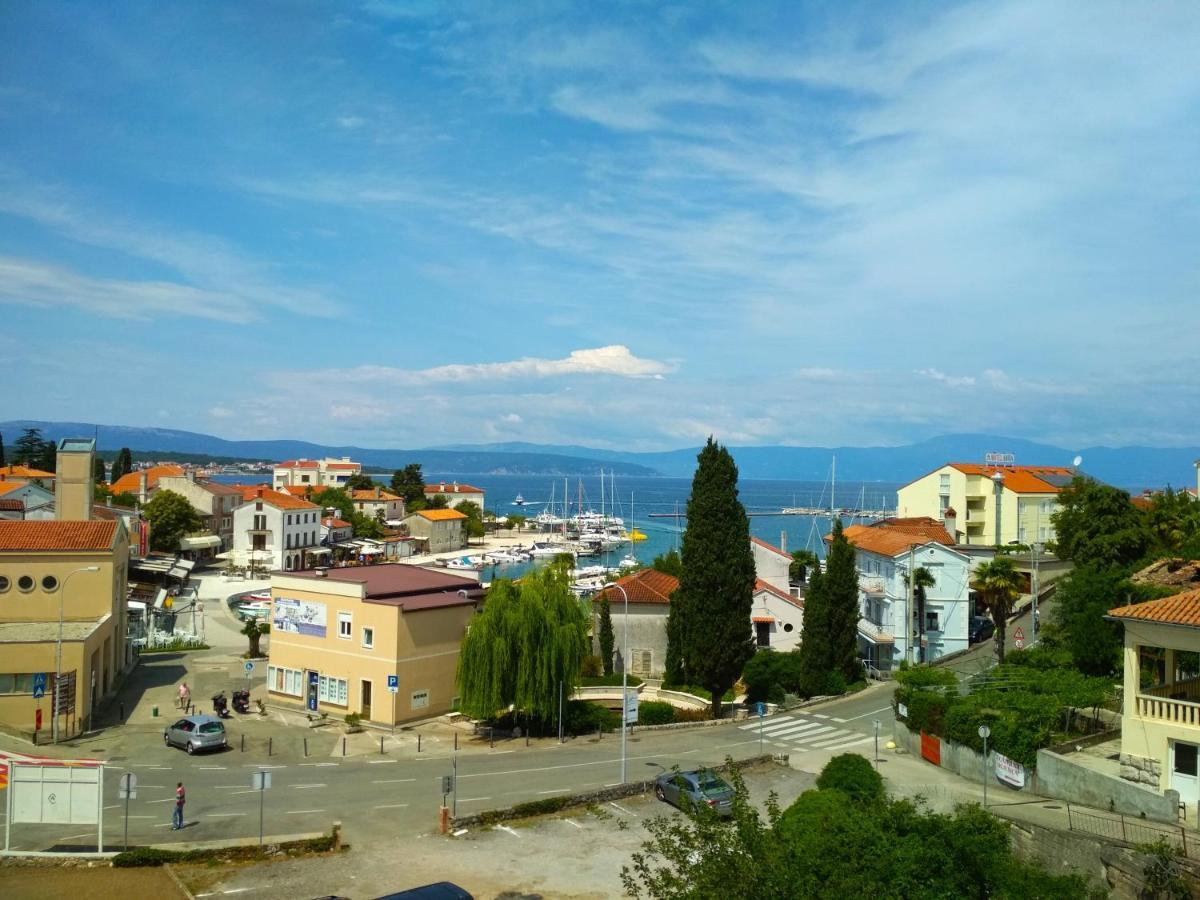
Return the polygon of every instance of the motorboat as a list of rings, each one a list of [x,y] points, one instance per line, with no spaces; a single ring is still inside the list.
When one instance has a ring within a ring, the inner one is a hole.
[[[630,568],[641,568],[641,563],[633,553],[627,554],[619,561],[618,566],[619,569],[624,570]]]
[[[607,568],[602,565],[591,565],[571,570],[571,576],[574,581],[578,581],[584,579],[588,579],[605,576],[608,572]]]
[[[562,544],[546,542],[535,542],[529,552],[532,558],[553,558],[563,554],[577,555],[577,550]]]
[[[470,571],[477,571],[482,569],[484,564],[481,558],[475,557],[465,556],[441,561],[443,566],[449,570]]]
[[[271,603],[269,598],[266,600],[256,600],[243,603],[234,607],[235,614],[244,621],[249,620],[263,620],[269,617],[271,609]]]

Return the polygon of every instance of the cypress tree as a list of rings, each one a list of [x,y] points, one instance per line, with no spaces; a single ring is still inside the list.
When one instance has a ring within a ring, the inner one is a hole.
[[[110,484],[115,482],[121,477],[132,471],[132,458],[130,449],[125,447],[120,449],[113,463],[110,479]]]
[[[685,686],[688,682],[688,673],[685,668],[683,654],[683,638],[681,624],[688,616],[683,609],[685,601],[680,591],[676,589],[669,598],[668,616],[666,625],[667,639],[667,649],[664,670],[664,681],[666,686]]]
[[[3,435],[4,434],[0,433],[0,467],[3,467],[7,465],[6,461],[5,454],[3,439]]]
[[[599,644],[603,667],[603,675],[609,675],[613,674],[614,639],[610,603],[607,593],[603,593],[601,598],[600,609],[599,636]]]
[[[830,673],[841,677],[842,683],[838,684],[836,679],[830,688],[837,687],[844,689],[844,685],[859,680],[861,676],[861,665],[859,661],[857,629],[860,616],[859,588],[854,549],[844,536],[841,522],[836,520],[823,579],[823,588],[829,624],[829,657]]]
[[[755,568],[749,537],[748,518],[737,494],[737,467],[728,451],[710,438],[700,453],[687,508],[687,527],[682,539],[682,579],[670,608],[676,619],[675,637],[678,642],[682,667],[688,680],[712,692],[712,717],[721,718],[721,697],[735,683],[748,659],[755,653],[750,620],[755,580]],[[668,627],[668,641],[673,636]]]
[[[809,697],[823,693],[831,669],[829,649],[830,644],[829,637],[830,628],[828,607],[820,565],[816,564],[809,570],[807,577],[807,588],[804,598],[804,618],[802,638],[800,649],[800,667],[799,690],[802,695]]]
[[[94,460],[94,466],[93,477],[94,483],[98,484],[106,480],[106,470],[104,461],[100,456],[96,456]]]

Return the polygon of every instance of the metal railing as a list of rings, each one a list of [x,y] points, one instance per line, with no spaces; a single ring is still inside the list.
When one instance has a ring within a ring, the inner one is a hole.
[[[1083,812],[1067,803],[1066,807],[1069,830],[1088,834],[1105,839],[1130,845],[1149,844],[1161,839],[1182,850],[1184,855],[1192,859],[1200,859],[1200,844],[1194,836],[1189,842],[1186,827],[1152,823],[1141,819],[1132,819],[1120,814],[1104,815],[1093,812]]]

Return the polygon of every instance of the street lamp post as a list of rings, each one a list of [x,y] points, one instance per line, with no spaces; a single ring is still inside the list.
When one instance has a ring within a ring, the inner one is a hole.
[[[1039,630],[1038,605],[1038,597],[1040,589],[1039,580],[1039,561],[1042,545],[1040,541],[1035,541],[1032,545],[1032,577],[1031,581],[1032,593],[1032,633],[1034,637],[1035,644]]]
[[[62,666],[62,650],[64,619],[65,591],[69,581],[74,575],[85,572],[99,572],[99,566],[92,565],[84,567],[71,571],[63,580],[59,590],[59,616],[56,652],[55,678],[52,699],[52,742],[56,744],[59,740],[59,730],[60,682]]]
[[[624,587],[619,584],[614,583],[608,586],[613,587],[622,593],[624,601],[622,667],[621,733],[621,783],[625,784],[627,772],[626,741],[627,724],[626,720],[627,700],[627,680],[629,661],[628,611],[628,594]]]
[[[985,724],[979,726],[978,733],[982,739],[983,743],[983,805],[986,810],[987,806],[987,785],[989,778],[989,774],[987,744],[987,740],[990,735],[990,728]]]

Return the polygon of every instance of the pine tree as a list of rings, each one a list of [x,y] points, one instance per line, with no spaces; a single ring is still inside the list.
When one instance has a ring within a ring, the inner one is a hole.
[[[722,695],[735,683],[748,659],[755,653],[750,621],[755,580],[755,568],[749,537],[748,518],[737,494],[737,467],[728,451],[710,438],[700,453],[687,508],[687,527],[683,536],[681,557],[683,568],[680,585],[670,604],[676,621],[673,636],[669,613],[668,643],[674,635],[686,678],[711,692],[713,718],[721,718]]]
[[[859,659],[857,632],[860,615],[859,587],[854,549],[844,536],[841,522],[836,520],[834,527],[823,580],[823,588],[829,624],[829,663],[831,673],[840,676],[844,685],[860,680],[862,668]]]
[[[133,467],[131,451],[128,447],[124,447],[119,450],[113,464],[110,479],[110,484],[115,483],[118,479],[131,472]]]
[[[614,656],[614,637],[611,613],[610,602],[607,593],[603,593],[600,604],[599,645],[603,668],[603,674],[607,676],[613,674],[614,668],[613,662]]]
[[[804,624],[800,649],[800,678],[799,690],[802,695],[810,697],[824,692],[831,667],[829,649],[829,636],[830,628],[828,608],[820,566],[815,564],[807,574],[807,588],[804,598]]]
[[[0,433],[0,467],[3,467],[7,465],[6,461],[4,445],[3,439],[3,435],[4,434]]]
[[[96,456],[94,460],[93,481],[96,485],[106,480],[106,469],[104,461],[100,456]]]
[[[16,441],[14,447],[14,464],[32,467],[41,455],[43,442],[40,429],[34,428],[24,429],[22,434]]]

